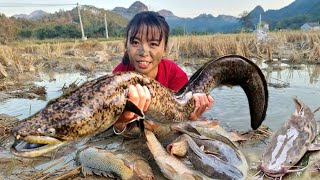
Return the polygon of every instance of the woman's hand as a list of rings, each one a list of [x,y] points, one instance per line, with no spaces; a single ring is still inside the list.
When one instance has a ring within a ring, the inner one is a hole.
[[[214,100],[210,95],[206,96],[208,95],[201,93],[195,93],[194,95],[193,93],[193,98],[195,101],[196,108],[195,109],[191,114],[190,117],[191,120],[195,120],[203,113],[207,110],[211,108],[213,105]]]
[[[147,110],[150,104],[151,100],[151,95],[149,90],[146,86],[142,86],[139,84],[135,85],[129,85],[128,99],[132,101],[135,105],[144,112]],[[128,111],[124,111],[119,118],[114,124],[114,128],[119,132],[123,131],[128,123],[134,119],[138,117],[137,116],[135,113]]]

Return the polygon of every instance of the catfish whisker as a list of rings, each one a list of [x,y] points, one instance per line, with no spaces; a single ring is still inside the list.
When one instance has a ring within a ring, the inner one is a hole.
[[[299,172],[304,170],[308,167],[306,165],[305,167],[299,169],[295,169],[291,170],[290,169],[286,171],[289,173],[294,172]]]
[[[256,174],[252,175],[255,177],[259,175],[258,174],[262,171],[260,169]],[[264,174],[263,173],[263,175],[264,175]]]
[[[281,167],[285,167],[298,168],[305,168],[307,166],[283,166]]]

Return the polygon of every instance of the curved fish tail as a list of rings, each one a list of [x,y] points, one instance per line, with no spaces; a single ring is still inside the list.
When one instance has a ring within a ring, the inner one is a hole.
[[[266,116],[266,112],[268,104],[268,88],[267,83],[263,74],[261,70],[255,63],[244,57],[237,55],[227,55],[219,58],[208,62],[197,71],[193,74],[188,83],[176,94],[179,95],[191,91],[194,93],[207,93],[207,94],[215,88],[223,85],[232,86],[241,86],[247,96],[250,110],[251,122],[251,128],[256,129],[261,125],[264,120]]]

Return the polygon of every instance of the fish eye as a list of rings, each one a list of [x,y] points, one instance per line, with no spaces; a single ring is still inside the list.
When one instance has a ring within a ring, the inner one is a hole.
[[[47,129],[46,133],[47,131],[47,135],[48,134],[52,136],[55,135],[56,132],[54,128],[51,128]]]

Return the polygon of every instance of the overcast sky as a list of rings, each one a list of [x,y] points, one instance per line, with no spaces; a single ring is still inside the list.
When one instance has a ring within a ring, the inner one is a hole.
[[[211,14],[215,16],[222,14],[227,15],[232,15],[238,17],[241,12],[246,11],[250,11],[258,5],[261,5],[265,11],[271,9],[279,9],[284,7],[288,5],[295,0],[156,0],[139,0],[147,6],[149,10],[158,11],[164,9],[172,11],[176,16],[183,17],[195,17],[202,13]],[[123,7],[127,8],[136,1],[134,0],[62,0],[0,0],[0,13],[3,13],[7,16],[11,16],[15,14],[29,14],[36,10],[43,10],[50,13],[53,13],[61,9],[66,10],[70,10],[75,7],[75,5],[77,2],[82,5],[92,5],[98,8],[102,8],[107,10],[111,10],[116,7]]]

